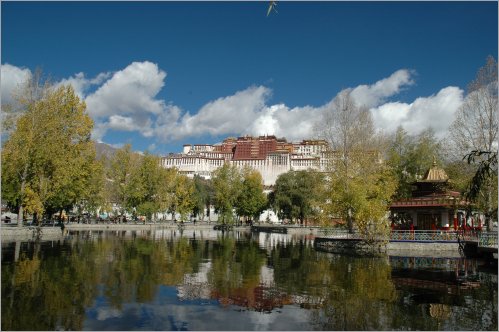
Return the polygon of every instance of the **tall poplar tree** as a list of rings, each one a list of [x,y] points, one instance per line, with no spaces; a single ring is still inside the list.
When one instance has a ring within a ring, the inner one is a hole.
[[[467,197],[485,211],[488,230],[492,230],[492,221],[494,214],[497,219],[497,202],[498,182],[497,177],[498,121],[498,70],[497,61],[489,55],[485,65],[478,70],[476,77],[468,86],[468,93],[463,103],[456,113],[454,121],[449,129],[451,141],[455,144],[454,154],[466,160],[469,164],[476,165],[476,171],[469,183],[466,193]]]
[[[213,175],[213,185],[215,194],[214,197],[215,208],[221,218],[221,222],[224,224],[232,224],[234,221],[233,214],[233,210],[235,207],[236,201],[241,191],[241,175],[237,167],[226,163],[215,171]]]
[[[235,205],[237,214],[244,217],[258,219],[258,218],[265,208],[267,204],[267,198],[263,191],[263,180],[261,174],[256,170],[247,167],[242,170],[242,187]]]
[[[110,195],[109,199],[111,204],[114,204],[118,207],[121,221],[126,212],[133,212],[133,195],[135,195],[136,186],[134,184],[133,174],[138,170],[140,159],[139,155],[131,151],[131,144],[127,144],[117,151],[115,153],[111,160],[109,169],[107,171],[107,177],[110,182]]]
[[[329,161],[322,207],[323,217],[326,224],[331,217],[339,217],[346,221],[349,231],[353,232],[355,228],[368,240],[387,231],[389,227],[387,216],[391,199],[396,189],[397,181],[390,167],[382,161],[381,157],[386,148],[386,144],[384,138],[375,132],[373,121],[369,110],[356,104],[348,89],[338,95],[326,111],[319,127],[319,135],[328,141],[329,145],[328,157]]]
[[[6,141],[2,151],[2,195],[12,207],[18,208],[18,225],[21,226],[25,212],[32,213],[39,217],[43,212],[49,215],[55,212],[69,209],[85,196],[95,162],[95,153],[94,146],[89,137],[94,123],[87,113],[85,103],[80,100],[71,86],[63,86],[56,88],[46,88],[42,94],[36,99],[28,96],[19,103],[24,106],[22,114],[16,122],[15,128]]]

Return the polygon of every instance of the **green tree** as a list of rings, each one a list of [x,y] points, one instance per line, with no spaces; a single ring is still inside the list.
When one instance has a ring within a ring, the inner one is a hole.
[[[129,195],[127,204],[130,208],[135,209],[140,214],[146,216],[147,220],[152,220],[153,215],[160,211],[160,187],[162,184],[161,178],[162,176],[160,158],[146,152],[140,159],[138,167],[131,173],[130,187],[133,189]]]
[[[193,211],[194,205],[193,195],[194,193],[194,182],[186,176],[179,174],[175,180],[175,191],[173,207],[173,214],[178,213],[180,214],[181,220],[182,222],[188,219],[189,214]]]
[[[89,180],[83,195],[76,205],[80,214],[85,211],[90,212],[94,214],[100,209],[104,207],[106,203],[106,187],[105,160],[97,160],[89,166],[92,168],[89,171]]]
[[[431,167],[434,158],[441,161],[442,151],[441,145],[436,138],[433,129],[428,128],[416,136],[412,136],[407,133],[403,127],[399,127],[389,143],[387,155],[387,164],[393,169],[398,181],[398,186],[394,198],[406,198],[411,197],[412,192],[412,188],[411,184],[419,178],[424,175],[427,169]]]
[[[315,215],[321,199],[321,184],[322,174],[311,170],[306,171],[292,171],[279,175],[276,182],[274,191],[270,198],[271,204],[276,211],[279,219],[288,219],[292,221],[297,220],[301,223],[305,222],[309,218]]]
[[[132,152],[130,143],[125,145],[125,146],[115,152],[111,160],[110,165],[107,171],[107,177],[110,182],[110,196],[111,204],[116,204],[122,219],[126,212],[133,212],[132,207],[134,200],[133,196],[136,189],[133,175],[137,172],[139,166],[140,158],[138,154]]]
[[[353,232],[354,226],[368,239],[388,231],[389,227],[387,217],[389,205],[396,188],[396,179],[389,165],[382,161],[381,157],[386,147],[385,138],[375,132],[372,116],[368,109],[358,106],[351,96],[350,91],[346,90],[339,94],[325,114],[320,127],[320,135],[328,141],[330,161],[328,166],[324,200],[322,206],[322,219],[327,224],[329,219],[334,216],[346,220],[349,231]]]
[[[453,123],[449,129],[454,155],[463,157],[467,163],[474,166],[476,171],[469,183],[466,193],[466,197],[486,212],[486,224],[490,231],[492,227],[491,219],[497,214],[497,193],[498,189],[497,172],[497,146],[498,121],[497,117],[498,101],[498,72],[497,61],[489,55],[485,65],[478,70],[476,77],[468,86],[468,93],[462,105],[457,112]]]
[[[81,101],[70,86],[62,86],[58,88],[46,88],[38,99],[27,97],[19,101],[24,107],[23,114],[18,118],[14,129],[5,143],[2,152],[2,196],[8,200],[9,205],[19,209],[19,219],[23,217],[25,206],[34,206],[43,207],[30,211],[39,215],[42,211],[48,214],[70,208],[85,196],[95,161],[95,151],[90,138],[93,122],[86,112],[85,103]],[[19,220],[18,225],[23,225]]]
[[[222,220],[218,219],[224,224],[232,224],[234,221],[233,212],[237,199],[240,194],[242,186],[241,174],[236,166],[227,163],[216,170],[213,174],[214,202],[215,208]]]
[[[159,211],[164,212],[169,211],[174,213],[175,208],[176,196],[175,192],[176,188],[176,179],[179,175],[177,169],[173,168],[165,168],[161,167],[159,170],[159,185],[157,195],[157,200],[159,207]]]
[[[244,217],[258,219],[265,208],[267,204],[267,198],[263,190],[263,180],[261,174],[256,170],[249,168],[244,168],[242,171],[242,187],[235,205],[237,214]]]
[[[203,220],[205,216],[204,212],[206,207],[206,209],[208,216],[210,207],[213,201],[213,188],[211,180],[205,179],[199,175],[195,175],[193,179],[194,183],[194,187],[193,202],[194,206],[193,210],[193,214],[201,220]]]
[[[441,163],[443,153],[441,144],[435,136],[434,130],[430,127],[422,131],[420,134],[413,138],[414,145],[409,148],[407,159],[407,170],[408,172],[414,180],[423,176],[426,171],[430,168],[433,162],[433,157],[439,163]]]

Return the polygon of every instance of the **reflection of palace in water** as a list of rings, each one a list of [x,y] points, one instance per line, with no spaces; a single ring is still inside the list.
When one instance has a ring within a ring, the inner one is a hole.
[[[243,284],[239,287],[233,288],[225,294],[211,285],[208,278],[208,274],[212,266],[211,262],[202,263],[198,272],[184,275],[183,284],[177,285],[177,295],[180,300],[216,300],[223,306],[228,306],[233,305],[258,311],[269,312],[276,308],[281,308],[285,305],[293,304],[297,304],[309,307],[320,302],[318,299],[314,299],[309,296],[302,296],[290,294],[280,290],[276,286],[274,282],[274,270],[265,264],[261,266],[257,284]],[[284,247],[296,244],[301,241],[311,245],[312,240],[297,236],[287,234],[269,233],[253,233],[260,248],[264,248],[269,252],[276,246],[280,246]]]
[[[418,289],[453,295],[459,295],[463,290],[481,287],[481,282],[479,275],[479,271],[480,267],[477,260],[472,260],[464,258],[444,258],[422,257],[390,257],[390,263],[392,267],[391,280],[398,289]]]
[[[298,292],[288,292],[276,283],[274,267],[268,263],[263,263],[249,280],[235,279],[233,285],[215,285],[213,279],[216,263],[209,258],[200,262],[194,273],[186,273],[171,286],[176,286],[177,298],[181,301],[205,301],[209,303],[216,301],[223,306],[236,306],[256,311],[269,312],[276,308],[281,308],[286,305],[298,305],[305,308],[318,308],[324,306],[324,300],[321,296]],[[459,258],[411,257],[389,256],[391,270],[389,281],[398,290],[403,292],[409,301],[428,305],[437,303],[452,304],[448,301],[462,301],[463,291],[481,288],[479,261]],[[253,233],[246,231],[231,231],[225,234],[211,229],[167,229],[106,231],[86,231],[70,232],[69,243],[75,243],[80,239],[103,239],[107,238],[136,239],[140,238],[166,242],[177,241],[181,238],[188,238],[189,242],[199,240],[210,248],[222,238],[227,237],[236,242],[249,240],[257,244],[259,255],[270,257],[276,249],[303,247],[312,247],[313,239],[298,235],[275,233]],[[445,316],[446,310],[444,305],[434,305],[430,308],[435,315]]]
[[[269,251],[273,248],[278,245],[285,247],[288,245],[292,245],[296,244],[300,242],[304,244],[304,245],[313,246],[313,242],[314,242],[312,237],[305,237],[302,235],[294,234],[272,233],[259,232],[255,234],[258,239],[259,246]]]

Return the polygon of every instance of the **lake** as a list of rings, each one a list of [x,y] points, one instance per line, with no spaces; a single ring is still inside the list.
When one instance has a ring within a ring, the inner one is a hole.
[[[171,229],[142,231],[73,231],[62,241],[18,242],[2,243],[1,330],[294,330],[497,330],[498,302],[497,267],[478,260],[458,258],[404,257],[363,258],[319,252],[313,249],[313,237],[295,235],[241,232],[237,231],[226,233],[211,230],[182,232]]]

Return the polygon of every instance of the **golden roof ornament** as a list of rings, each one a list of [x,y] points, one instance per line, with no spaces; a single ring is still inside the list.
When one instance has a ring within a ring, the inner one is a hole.
[[[444,182],[449,180],[448,176],[445,171],[437,166],[436,158],[437,157],[433,156],[433,160],[432,167],[429,168],[425,174],[422,180],[422,181],[429,182]]]

